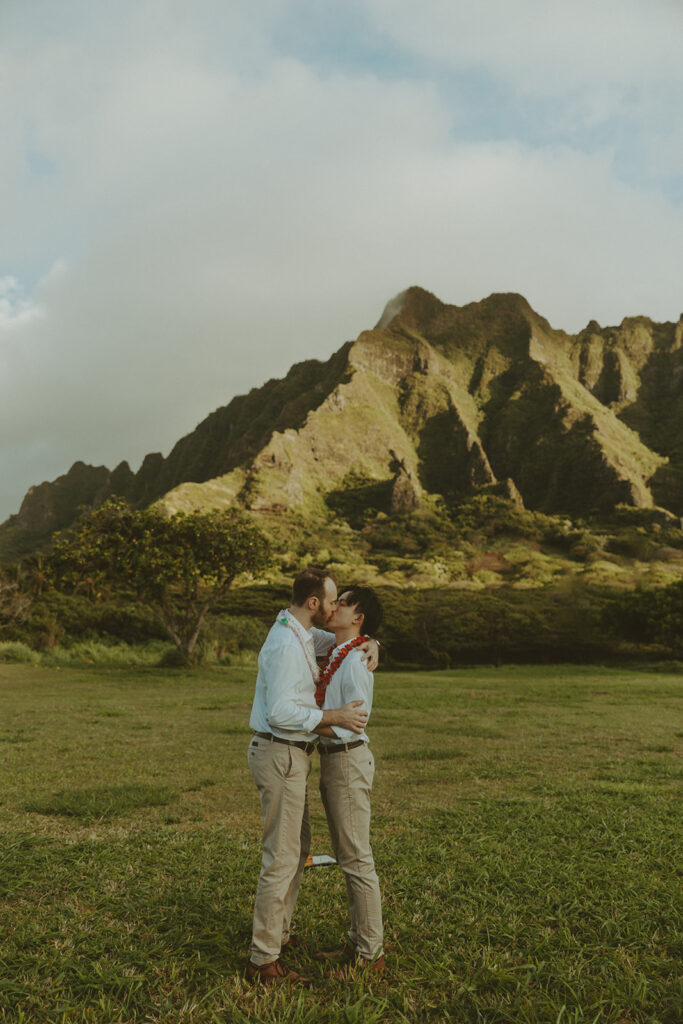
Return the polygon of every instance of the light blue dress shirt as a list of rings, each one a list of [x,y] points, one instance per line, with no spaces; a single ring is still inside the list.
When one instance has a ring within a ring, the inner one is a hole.
[[[315,699],[315,682],[302,645],[306,645],[312,661],[327,652],[334,641],[334,635],[314,627],[308,632],[289,611],[279,613],[259,654],[256,687],[249,724],[254,731],[271,732],[277,736],[291,740],[311,742],[319,738],[312,730],[318,726],[322,717],[322,710],[318,708]],[[284,616],[290,625],[283,625],[280,621]]]

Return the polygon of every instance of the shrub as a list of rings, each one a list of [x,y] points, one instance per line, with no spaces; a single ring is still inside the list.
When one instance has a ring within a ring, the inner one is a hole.
[[[174,647],[166,646],[163,652],[156,663],[157,667],[168,669],[178,669],[187,667],[186,661],[180,652]]]
[[[352,527],[359,528],[376,511],[389,512],[392,488],[392,479],[378,481],[361,473],[352,472],[347,475],[338,489],[330,492],[326,497],[325,501],[330,510],[346,519]]]
[[[606,551],[642,561],[649,561],[654,558],[660,545],[657,541],[648,535],[644,527],[636,527],[621,531],[618,535],[609,538],[605,546]]]
[[[90,640],[65,647],[56,647],[42,655],[42,664],[52,666],[94,666],[105,667],[156,666],[163,652],[168,649],[168,645],[162,642],[154,642],[143,645],[130,645],[123,643],[111,643]]]
[[[676,652],[683,650],[683,580],[668,586],[645,591],[636,591],[614,596],[604,611],[603,622],[605,629],[616,638],[643,644],[661,644]]]
[[[0,663],[38,664],[40,661],[40,655],[29,647],[24,643],[17,641],[0,643]]]
[[[219,659],[224,654],[233,654],[240,650],[258,650],[262,645],[267,634],[267,628],[258,617],[247,615],[232,615],[216,617],[207,629],[206,644],[212,646],[217,652]],[[270,614],[269,619],[274,619],[276,610]]]
[[[482,662],[499,663],[506,661],[548,662],[560,660],[586,660],[598,653],[605,654],[608,650],[600,631],[601,599],[584,593],[579,601],[575,595],[545,590],[479,592],[441,589],[412,591],[382,588],[380,594],[385,610],[385,623],[380,636],[388,663],[399,666],[410,665],[432,667]]]
[[[273,586],[253,585],[229,591],[217,606],[219,614],[237,618],[241,616],[246,616],[256,619],[269,628],[273,623],[278,610],[289,605],[291,598],[291,585],[281,586]]]
[[[451,511],[453,522],[459,532],[465,535],[481,532],[489,536],[506,535],[531,539],[536,539],[539,529],[547,521],[548,517],[520,508],[510,500],[493,494],[481,494],[473,497],[454,506]]]
[[[89,599],[82,595],[71,595],[52,590],[43,594],[36,600],[26,621],[3,628],[3,636],[7,639],[21,640],[40,650],[48,650],[61,644],[69,644],[72,640],[81,641],[112,638],[129,643],[138,643],[165,638],[165,632],[156,621],[149,610],[124,595],[123,601],[109,602]]]

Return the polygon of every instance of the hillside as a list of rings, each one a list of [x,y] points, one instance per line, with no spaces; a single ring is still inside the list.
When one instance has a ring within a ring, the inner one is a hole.
[[[339,531],[368,527],[358,517],[438,516],[441,533],[462,502],[498,494],[531,511],[551,517],[606,517],[621,505],[643,510],[644,518],[674,530],[683,511],[683,322],[657,324],[643,317],[624,320],[619,327],[600,328],[594,321],[576,336],[554,329],[517,294],[497,294],[462,307],[444,304],[429,292],[414,286],[390,302],[376,326],[340,348],[326,363],[313,360],[295,365],[283,380],[272,380],[211,414],[164,457],[149,454],[136,474],[124,462],[114,470],[76,463],[65,476],[30,489],[18,513],[0,528],[0,546],[25,549],[73,520],[78,506],[96,504],[113,492],[141,505],[160,500],[168,510],[239,505],[256,515],[281,546],[286,535],[323,533],[333,546],[341,543]]]

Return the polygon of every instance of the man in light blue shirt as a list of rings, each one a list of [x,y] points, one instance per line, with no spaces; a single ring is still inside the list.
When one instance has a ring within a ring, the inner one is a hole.
[[[320,735],[334,736],[332,726],[339,726],[354,735],[362,733],[367,714],[360,698],[334,710],[321,710],[316,703],[315,692],[319,676],[316,657],[328,651],[335,638],[324,629],[335,607],[337,594],[334,580],[327,571],[311,567],[298,575],[293,584],[292,605],[279,613],[259,654],[259,666],[250,724],[255,733],[248,748],[248,763],[259,792],[263,821],[262,862],[255,902],[251,954],[246,976],[255,981],[309,983],[282,963],[279,953],[290,942],[290,923],[311,839],[306,783],[311,769],[310,756]],[[373,641],[366,645],[372,667],[376,666],[377,643]]]

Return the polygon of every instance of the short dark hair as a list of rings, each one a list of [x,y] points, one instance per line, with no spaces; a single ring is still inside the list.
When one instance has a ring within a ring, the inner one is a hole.
[[[293,582],[292,591],[292,605],[299,607],[303,606],[310,597],[317,597],[322,600],[324,593],[324,585],[327,578],[334,580],[332,573],[328,570],[314,566],[309,566],[298,574]]]
[[[356,611],[361,612],[364,616],[362,631],[365,635],[374,635],[379,627],[383,617],[383,609],[380,601],[374,590],[367,586],[356,585],[346,588],[343,592],[346,596],[347,604],[354,607]]]

